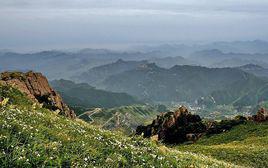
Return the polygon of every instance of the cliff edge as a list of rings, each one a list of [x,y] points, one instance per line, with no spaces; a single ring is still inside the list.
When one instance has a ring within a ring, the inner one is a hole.
[[[70,118],[75,118],[76,116],[73,110],[70,109],[63,101],[60,95],[55,91],[51,88],[46,77],[41,74],[42,73],[37,73],[30,71],[26,73],[18,72],[4,72],[0,74],[0,84],[3,85],[8,85],[12,86],[16,88],[27,95],[28,98],[35,102],[42,103],[44,107],[54,111],[59,110],[59,114],[66,116]]]

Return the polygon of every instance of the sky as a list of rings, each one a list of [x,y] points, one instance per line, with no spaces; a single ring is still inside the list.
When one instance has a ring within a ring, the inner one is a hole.
[[[258,39],[263,40],[268,40],[268,0],[0,0],[0,49],[22,49],[61,48],[90,47],[101,48],[132,44],[174,43],[205,42],[219,41],[252,40]]]

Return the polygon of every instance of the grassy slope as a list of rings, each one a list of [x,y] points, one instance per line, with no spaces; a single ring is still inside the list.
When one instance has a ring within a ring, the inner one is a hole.
[[[158,108],[156,107],[158,106],[144,105],[133,105],[129,106],[123,106],[112,108],[103,108],[101,112],[94,114],[89,118],[87,114],[80,116],[80,120],[81,119],[90,123],[91,124],[110,130],[115,130],[123,132],[127,135],[132,134],[134,133],[138,125],[143,125],[148,123],[148,124],[154,119],[156,115],[160,113]],[[80,110],[77,114],[82,113],[86,111],[88,111],[84,109],[77,109]],[[116,125],[117,115],[119,115],[119,126]]]
[[[128,121],[131,127],[132,128],[136,128],[138,125],[143,124],[147,121],[151,121],[159,112],[157,111],[156,107],[151,106],[147,105],[134,105],[130,106],[124,106],[113,108],[107,109],[103,109],[103,111],[94,115],[93,117],[96,122],[96,124],[100,124],[101,126],[103,124],[117,112],[119,113],[123,116],[127,114],[128,116],[127,123]],[[113,124],[114,120],[110,123]],[[121,119],[122,121],[122,116]]]
[[[228,132],[210,137],[205,137],[203,138],[195,144],[191,145],[181,145],[175,148],[181,151],[187,151],[195,153],[207,155],[219,160],[224,160],[237,165],[255,167],[268,167],[268,123],[257,124],[249,122],[249,123],[244,124],[237,126],[233,129]]]
[[[39,167],[48,166],[55,167],[66,166],[89,167],[146,167],[209,167],[236,167],[234,165],[208,157],[201,155],[192,154],[187,152],[181,152],[157,145],[147,140],[137,137],[127,137],[119,133],[115,133],[100,129],[80,120],[71,120],[58,115],[53,112],[42,108],[30,102],[20,93],[14,89],[10,88],[4,88],[0,87],[1,96],[10,98],[9,103],[0,109],[0,167]]]

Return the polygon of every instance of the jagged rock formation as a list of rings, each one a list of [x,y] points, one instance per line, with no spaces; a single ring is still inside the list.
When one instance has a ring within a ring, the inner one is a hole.
[[[69,109],[69,108],[63,101],[59,94],[52,89],[49,84],[46,78],[41,73],[37,73],[30,71],[26,73],[18,72],[7,72],[1,73],[0,80],[0,84],[5,85],[10,85],[16,88],[27,95],[27,97],[28,97],[35,102],[42,103],[44,107],[45,107],[51,110],[59,110],[61,115],[64,115],[70,118],[75,118],[76,116],[73,110]]]
[[[251,119],[256,122],[263,122],[268,121],[268,111],[264,108],[260,108],[255,116],[254,114]]]
[[[211,121],[203,122],[199,115],[194,115],[189,112],[186,107],[182,106],[177,111],[173,112],[168,112],[158,115],[156,119],[152,121],[150,125],[145,126],[141,125],[137,127],[136,132],[137,135],[142,135],[142,133],[144,138],[154,137],[154,139],[157,135],[157,140],[160,140],[166,143],[182,143],[188,141],[196,142],[202,135],[210,136],[210,135],[222,133],[231,130],[235,126],[245,123],[248,121],[260,122],[264,122],[268,121],[268,111],[262,108],[257,112],[257,114],[249,117],[239,116],[234,117],[236,118],[226,120],[216,121]]]
[[[231,129],[235,126],[244,123],[248,118],[241,116],[237,116],[236,118],[228,120],[223,120],[219,122],[214,121],[210,122],[203,122],[199,115],[194,115],[189,112],[186,107],[182,106],[177,111],[173,112],[169,112],[160,114],[150,125],[144,126],[141,125],[137,127],[136,132],[137,136],[142,134],[146,138],[152,137],[156,135],[158,136],[158,140],[161,140],[166,143],[182,143],[188,141],[196,142],[202,135],[210,136],[209,135],[222,133]]]
[[[163,114],[158,115],[156,119],[149,125],[145,126],[138,126],[136,132],[136,134],[141,135],[142,133],[144,137],[150,137],[156,135],[158,135],[158,140],[162,140],[163,142],[170,143],[182,143],[186,141],[191,140],[195,137],[199,137],[202,133],[206,131],[206,127],[202,122],[200,116],[191,114],[187,109],[186,107],[182,106],[177,111],[173,112],[161,113]]]

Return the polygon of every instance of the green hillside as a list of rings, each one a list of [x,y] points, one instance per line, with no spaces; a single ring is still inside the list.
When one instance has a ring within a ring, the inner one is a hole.
[[[196,144],[188,145],[181,145],[178,147],[173,147],[177,150],[199,154],[202,154],[219,160],[223,160],[237,165],[249,167],[257,167],[261,168],[268,167],[268,123],[256,124],[256,123],[247,122],[246,124],[239,125],[232,129],[228,132],[208,137],[201,138]]]
[[[235,167],[235,165],[208,157],[204,157],[186,152],[180,152],[163,146],[159,146],[147,140],[137,137],[127,137],[119,133],[102,130],[78,119],[74,120],[68,119],[53,112],[43,108],[31,102],[21,93],[15,89],[8,87],[0,87],[1,96],[8,99],[4,99],[1,104],[0,111],[0,142],[1,146],[0,159],[0,167],[94,167],[184,167]]]
[[[101,90],[95,88],[85,83],[75,83],[71,81],[62,79],[60,80],[54,80],[50,82],[53,88],[59,92],[63,98],[66,103],[71,106],[76,106],[74,107],[80,106],[84,108],[100,107],[109,108],[121,106],[125,105],[140,104],[142,103],[133,97],[125,93],[118,93]]]

